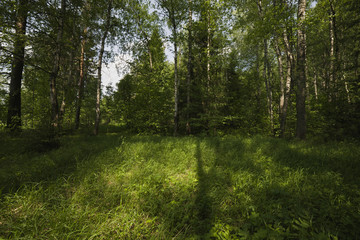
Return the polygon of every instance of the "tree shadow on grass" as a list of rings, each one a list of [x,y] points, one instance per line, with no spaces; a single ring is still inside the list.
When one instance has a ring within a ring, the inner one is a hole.
[[[330,172],[345,174],[352,171],[347,167],[341,167],[341,158],[337,150],[335,156],[322,151],[315,151],[299,146],[293,147],[290,143],[280,140],[263,137],[255,137],[248,140],[228,138],[222,140],[209,138],[205,140],[207,146],[213,150],[216,156],[213,163],[208,171],[204,170],[204,161],[201,157],[201,151],[197,150],[199,185],[198,198],[206,204],[198,205],[199,209],[205,209],[204,214],[206,216],[199,215],[199,224],[202,217],[208,221],[203,221],[203,228],[198,228],[198,233],[202,234],[211,231],[211,236],[229,238],[246,238],[257,237],[261,239],[272,238],[285,238],[292,235],[301,238],[319,238],[327,234],[335,236],[355,236],[358,231],[355,226],[359,224],[359,215],[353,212],[352,207],[340,201],[334,203],[335,199],[348,198],[355,206],[358,201],[354,191],[339,185],[337,177]],[[344,178],[344,183],[355,183],[353,174]],[[331,157],[331,159],[324,159],[324,154]],[[246,183],[246,176],[250,176],[249,183]],[[205,210],[212,209],[210,214]],[[336,166],[329,166],[332,162]]]
[[[217,231],[218,230],[222,231],[222,229],[217,229],[216,224],[223,222],[229,221],[229,217],[228,212],[223,209],[228,207],[225,203],[229,197],[233,188],[232,175],[241,169],[244,159],[245,143],[241,140],[224,142],[218,137],[202,139],[205,149],[201,149],[201,145],[199,139],[197,141],[196,152],[198,185],[197,185],[195,206],[197,210],[196,215],[197,223],[196,234],[204,239],[215,238],[221,238]]]
[[[359,157],[353,152],[349,151],[348,146],[317,145],[301,142],[287,142],[283,140],[261,137],[256,137],[250,142],[248,151],[254,153],[258,152],[256,168],[250,167],[249,170],[253,171],[259,178],[258,182],[261,188],[256,186],[251,192],[255,197],[252,203],[256,210],[256,215],[249,218],[251,224],[259,229],[264,229],[264,234],[270,230],[260,222],[266,222],[267,226],[274,228],[287,229],[294,235],[304,239],[309,238],[318,239],[325,236],[337,236],[341,239],[351,239],[359,234],[358,226],[360,222],[360,215],[353,210],[359,203],[358,179]],[[276,234],[287,236],[285,231]],[[347,202],[339,199],[347,199]]]
[[[66,137],[61,140],[64,143],[59,148],[44,153],[32,152],[21,152],[11,151],[13,154],[8,154],[0,159],[0,189],[3,194],[6,193],[15,192],[19,187],[28,182],[38,182],[55,180],[59,178],[69,176],[77,170],[78,165],[98,156],[112,148],[121,144],[118,135],[107,136],[102,136],[95,137],[77,136],[72,136]],[[24,139],[17,139],[13,140],[9,139],[9,146],[15,147],[17,142],[23,143]]]
[[[222,190],[232,184],[228,175],[223,175],[218,170],[221,160],[219,150],[219,140],[213,138],[209,140],[198,138],[166,138],[163,143],[161,139],[150,137],[129,139],[128,142],[133,143],[140,142],[146,144],[149,149],[152,149],[151,154],[147,149],[143,148],[141,155],[144,159],[156,159],[156,164],[165,164],[163,168],[157,168],[148,176],[151,178],[159,178],[155,182],[140,194],[142,204],[139,208],[152,218],[156,218],[160,228],[165,230],[166,237],[162,236],[158,238],[165,239],[179,239],[192,237],[198,239],[209,239],[211,230],[215,223],[215,218],[220,206]],[[187,159],[180,157],[180,163],[173,159],[170,167],[161,158],[175,157],[178,158],[182,152],[186,153]],[[170,174],[166,171],[172,170],[178,168],[179,172]],[[148,178],[147,174],[144,178]]]
[[[360,172],[360,147],[352,144],[337,143],[319,144],[312,144],[308,142],[296,142],[290,143],[281,139],[263,138],[254,138],[252,146],[261,149],[262,153],[276,162],[284,166],[294,169],[303,169],[306,171],[316,174],[320,174],[330,172],[340,174],[343,179],[344,183],[360,186],[360,175],[357,173]]]
[[[211,176],[205,172],[204,167],[204,163],[202,158],[202,154],[199,139],[196,145],[196,151],[195,156],[197,163],[197,170],[196,168],[198,183],[196,194],[195,206],[196,208],[196,216],[193,216],[197,219],[197,223],[195,228],[197,235],[202,237],[210,231],[212,222],[212,212],[213,204],[211,199],[209,195],[210,187],[212,181],[216,181],[216,179],[211,179]]]
[[[308,153],[291,147],[285,141],[261,137],[245,139],[235,137],[217,138],[187,138],[133,137],[126,139],[120,153],[115,149],[113,157],[111,151],[101,158],[101,154],[122,143],[117,135],[77,140],[72,142],[81,145],[70,147],[71,143],[53,152],[52,156],[61,155],[55,165],[47,165],[39,171],[29,171],[29,178],[23,178],[21,184],[27,181],[39,181],[56,179],[73,174],[77,177],[84,192],[78,193],[77,206],[89,207],[97,215],[105,214],[110,222],[124,224],[113,227],[116,231],[128,233],[123,239],[162,239],[238,239],[242,237],[246,239],[292,239],[320,239],[316,233],[337,234],[341,229],[343,236],[355,236],[360,231],[355,229],[357,213],[341,199],[342,189],[331,186],[332,182],[328,183],[329,190],[336,194],[338,204],[323,191],[323,181],[318,185],[313,185],[311,179],[306,181],[310,188],[301,186],[302,182],[308,176],[297,169],[315,164],[305,158]],[[115,171],[106,173],[96,165],[98,159],[107,170]],[[80,173],[76,172],[79,161],[82,165]],[[293,174],[298,174],[300,181],[294,181]],[[21,167],[28,166],[22,161],[18,161]],[[105,239],[118,239],[117,235],[111,236]],[[127,172],[117,175],[119,169]],[[112,227],[104,226],[106,233]],[[129,218],[124,221],[122,213]],[[320,174],[323,170],[314,167]],[[115,215],[107,215],[110,211]],[[90,220],[88,226],[94,223]],[[36,160],[32,165],[37,166]]]

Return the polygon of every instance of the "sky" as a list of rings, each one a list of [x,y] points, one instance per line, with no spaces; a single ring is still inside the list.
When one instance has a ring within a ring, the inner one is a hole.
[[[108,86],[110,84],[114,87],[116,87],[116,83],[120,81],[128,71],[126,62],[121,60],[121,57],[124,57],[127,61],[131,60],[131,55],[126,55],[128,56],[122,55],[124,56],[118,57],[116,58],[114,62],[108,63],[107,65],[103,64],[102,69],[102,83],[104,87]],[[170,62],[173,62],[174,55],[173,52],[173,47],[171,43],[164,40],[166,60]],[[163,26],[165,29],[165,35],[169,36],[171,33],[166,24]],[[152,7],[156,4],[155,0],[150,0],[150,1],[152,5],[150,8],[150,12],[156,10]]]
[[[102,69],[102,83],[105,87],[109,85],[111,85],[114,87],[116,87],[116,83],[123,77],[123,74],[119,74],[117,71],[116,64],[117,63],[113,62],[107,65],[103,64]]]
[[[119,57],[115,57],[115,61],[107,64],[103,63],[102,70],[102,85],[104,86],[103,90],[104,92],[106,86],[111,85],[116,88],[116,83],[120,81],[128,71],[128,64],[125,62],[131,60],[131,55],[122,55]],[[165,51],[166,57],[168,62],[173,62],[173,57],[172,46],[169,42],[165,42]]]

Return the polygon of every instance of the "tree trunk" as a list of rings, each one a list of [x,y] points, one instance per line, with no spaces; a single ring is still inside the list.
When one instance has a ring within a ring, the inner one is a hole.
[[[275,51],[277,58],[279,72],[280,84],[280,90],[281,96],[280,94],[279,109],[279,116],[283,115],[282,114],[282,110],[284,106],[285,92],[285,87],[283,72],[283,66],[281,50],[280,49],[277,38],[276,38],[274,42]]]
[[[206,70],[207,76],[207,90],[206,107],[205,111],[207,114],[207,126],[210,131],[211,123],[211,116],[214,114],[213,109],[211,106],[215,103],[215,99],[213,99],[213,89],[210,87],[213,86],[211,82],[211,19],[210,12],[211,4],[211,0],[209,0],[209,3],[206,16],[207,22],[207,33],[206,54],[207,66]],[[215,134],[216,129],[213,129]]]
[[[74,56],[77,48],[77,44],[75,40],[76,25],[74,23],[73,26],[73,33],[74,33],[71,38],[72,46],[74,48],[70,52],[69,60],[68,65],[68,74],[67,78],[64,83],[62,91],[63,91],[62,101],[60,105],[60,109],[59,116],[60,125],[62,125],[66,109],[67,98],[69,95],[68,91],[72,88],[73,75],[74,69],[74,62],[75,58]]]
[[[350,104],[351,103],[350,92],[348,85],[348,83],[346,79],[347,79],[345,74],[343,71],[342,75],[342,79],[341,79],[344,83],[344,85],[346,93],[347,101]],[[343,69],[346,69],[347,68],[345,63],[343,63]]]
[[[190,117],[190,104],[191,99],[190,98],[191,82],[193,78],[194,73],[193,72],[192,53],[192,43],[193,45],[192,36],[192,0],[188,0],[189,9],[188,22],[188,54],[187,73],[187,110],[186,121],[187,119],[186,126],[186,132],[187,134],[191,134]]]
[[[335,83],[335,56],[335,14],[331,1],[328,2],[330,2],[329,19],[329,25],[330,45],[330,64],[329,77],[329,81],[328,98],[329,102],[330,102],[334,99]]]
[[[76,103],[76,110],[75,125],[75,129],[79,129],[80,121],[80,117],[82,101],[83,98],[84,86],[85,58],[85,49],[87,33],[87,27],[85,27],[83,31],[83,37],[81,41],[81,46],[80,65],[80,69],[78,85]]]
[[[178,25],[176,17],[177,17],[177,11],[176,6],[172,1],[158,0],[157,1],[157,3],[167,12],[167,16],[169,21],[171,24],[172,35],[174,47],[174,131],[172,135],[177,136],[178,132],[179,122],[179,88],[178,67],[178,38],[177,33]]]
[[[358,74],[359,76],[358,72],[359,66],[359,58],[360,52],[358,49],[355,54],[355,67],[354,65],[355,70],[354,73],[354,77],[355,79],[359,79]]]
[[[314,89],[315,99],[318,100],[318,95],[317,80],[317,74],[315,68],[314,70]]]
[[[62,101],[60,105],[59,117],[60,125],[62,124],[63,118],[65,114],[66,104],[66,99],[67,101],[66,94],[67,96],[67,91],[70,87],[70,83],[72,78],[73,72],[73,68],[72,64],[74,59],[74,56],[73,51],[70,52],[69,62],[68,77],[65,81],[63,85],[63,92]]]
[[[211,73],[210,54],[211,40],[210,36],[211,32],[210,19],[210,11],[208,8],[207,13],[207,46],[206,50],[207,54],[207,94],[210,95],[210,89],[211,77]],[[209,7],[210,9],[210,6]]]
[[[62,124],[63,118],[65,113],[66,103],[65,91],[62,97],[62,100],[60,105],[59,114],[59,120],[61,126]]]
[[[344,83],[347,96],[347,100],[349,104],[351,103],[350,92],[349,90],[347,81],[345,79]]]
[[[174,94],[175,98],[174,115],[174,136],[177,136],[178,132],[179,118],[179,89],[178,70],[178,60],[177,41],[177,31],[175,23],[175,20],[173,24],[174,45]]]
[[[14,49],[12,67],[11,73],[10,88],[8,108],[7,122],[7,126],[13,130],[18,130],[21,126],[21,90],[22,74],[24,65],[25,43],[26,25],[27,21],[28,9],[28,0],[20,0],[18,4],[18,9],[16,17],[15,36]]]
[[[268,105],[268,109],[270,120],[270,128],[273,135],[274,135],[274,125],[273,114],[272,95],[272,91],[270,77],[271,70],[269,61],[268,60],[268,48],[267,41],[268,40],[264,39],[264,75],[266,88],[267,94]]]
[[[96,102],[96,114],[94,131],[94,135],[98,135],[101,113],[100,107],[101,95],[101,80],[102,72],[101,74],[102,68],[102,62],[104,51],[105,46],[105,42],[107,37],[111,22],[111,16],[112,4],[113,0],[109,0],[108,2],[107,17],[105,25],[104,34],[101,40],[101,46],[99,54],[98,65],[97,67],[98,71],[97,87]]]
[[[286,75],[286,81],[285,83],[283,93],[284,91],[284,101],[283,106],[281,110],[280,121],[280,137],[284,137],[285,136],[286,126],[286,122],[288,107],[290,100],[290,93],[292,81],[292,73],[293,61],[294,57],[293,56],[291,47],[288,38],[287,31],[288,30],[284,29],[283,34],[283,38],[285,46],[286,54],[286,68],[287,66]]]
[[[153,62],[152,55],[150,47],[150,40],[148,39],[146,39],[148,51],[149,59],[149,61],[150,70],[152,73],[153,69]]]
[[[305,18],[306,4],[306,0],[299,0],[298,5],[298,12],[297,45],[297,99],[296,104],[297,114],[297,118],[296,137],[300,139],[306,139],[306,102],[306,73],[305,69],[306,63],[306,47],[305,28],[304,24]]]
[[[51,113],[51,126],[53,127],[53,131],[59,128],[59,109],[57,96],[56,81],[58,74],[60,65],[61,51],[61,47],[62,43],[61,42],[63,38],[63,32],[65,16],[66,6],[66,0],[62,0],[61,3],[61,10],[59,26],[56,43],[56,48],[54,58],[54,64],[51,72],[49,81],[50,85],[50,91]]]
[[[257,83],[257,90],[255,94],[256,102],[256,106],[257,112],[260,112],[262,108],[261,98],[262,94],[262,87],[261,83]],[[256,76],[259,80],[261,75],[260,68],[260,49],[257,45],[256,48],[256,60],[255,64],[256,70]],[[257,121],[260,121],[260,119],[257,119]],[[258,117],[260,116],[258,115],[257,115]]]
[[[267,40],[265,39],[263,40],[264,48],[264,62],[263,77],[265,81],[266,90],[267,96],[268,105],[268,109],[270,120],[270,128],[273,135],[274,133],[273,115],[272,98],[272,94],[270,80],[270,65],[268,61],[268,47]],[[262,0],[258,0],[258,12],[263,22],[264,20],[264,16],[262,6]]]

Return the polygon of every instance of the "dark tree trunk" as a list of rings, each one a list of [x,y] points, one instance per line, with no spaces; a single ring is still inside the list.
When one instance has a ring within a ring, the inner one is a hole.
[[[177,136],[178,132],[179,120],[179,88],[178,69],[178,60],[177,41],[177,31],[175,23],[173,25],[174,45],[174,94],[175,98],[174,115],[174,136]]]
[[[190,112],[191,98],[190,94],[191,90],[191,82],[193,78],[194,73],[192,59],[193,58],[192,53],[192,46],[193,42],[192,35],[192,0],[188,0],[189,9],[188,16],[188,53],[187,74],[187,110],[186,121],[187,119],[186,126],[186,132],[187,134],[191,134],[190,118]]]
[[[7,126],[13,130],[18,130],[21,126],[21,94],[22,74],[24,65],[25,43],[26,25],[27,21],[28,9],[28,0],[20,0],[18,4],[18,9],[16,19],[16,24],[15,28],[16,30],[15,37],[13,58],[11,74],[10,86],[9,101],[8,105]]]
[[[85,62],[85,49],[86,41],[87,27],[85,27],[83,31],[83,37],[81,41],[81,46],[80,65],[80,69],[78,85],[77,93],[76,106],[75,128],[75,129],[79,129],[80,121],[80,117],[82,101],[83,97],[84,87],[84,82]]]
[[[304,24],[306,7],[306,0],[299,0],[298,5],[298,28],[297,32],[298,36],[297,45],[298,43],[297,50],[297,99],[296,104],[297,114],[297,118],[296,137],[300,139],[306,139],[306,102],[306,58],[306,47],[305,28]]]
[[[328,98],[330,103],[333,99],[334,101],[335,83],[335,66],[336,62],[335,47],[335,12],[332,4],[330,0],[329,20],[329,25],[330,45],[330,66],[329,77],[329,81]]]
[[[66,6],[66,0],[62,0],[61,3],[61,9],[59,27],[57,35],[56,46],[56,48],[54,58],[54,64],[51,72],[49,81],[50,85],[50,91],[51,113],[51,126],[52,126],[54,130],[59,128],[59,108],[57,96],[56,80],[57,80],[59,70],[60,66],[61,52],[61,47],[62,43],[61,42],[63,38],[63,32],[65,16]]]

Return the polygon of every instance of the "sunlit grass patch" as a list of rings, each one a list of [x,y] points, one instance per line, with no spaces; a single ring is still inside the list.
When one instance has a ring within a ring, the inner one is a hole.
[[[258,136],[249,138],[231,136],[206,138],[188,137],[178,138],[166,137],[105,135],[97,138],[67,137],[60,148],[44,154],[24,157],[21,153],[15,167],[32,166],[22,172],[27,175],[19,181],[19,187],[1,196],[0,209],[0,237],[16,239],[26,238],[35,239],[71,238],[94,239],[195,239],[203,238],[224,239],[334,239],[355,239],[360,233],[357,227],[360,223],[360,193],[358,184],[359,146],[352,144],[348,145],[324,144],[316,146],[312,143],[292,142]],[[8,178],[12,172],[3,167],[1,171],[9,171]],[[350,164],[351,168],[343,165]]]

